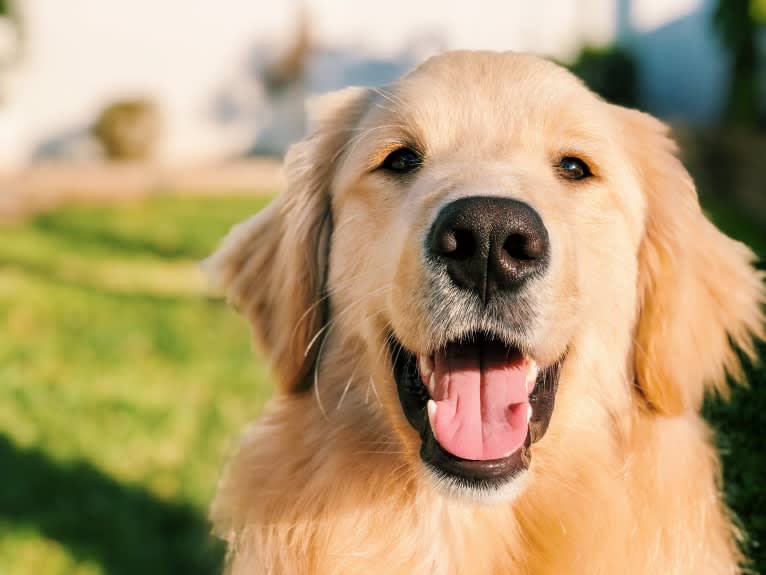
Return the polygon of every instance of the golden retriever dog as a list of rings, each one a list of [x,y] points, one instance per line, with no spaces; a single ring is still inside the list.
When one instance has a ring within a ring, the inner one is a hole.
[[[648,115],[606,103],[561,67],[527,54],[457,51],[433,58],[387,89],[347,89],[319,103],[315,132],[290,150],[286,160],[287,190],[267,208],[234,228],[207,264],[229,299],[251,321],[258,341],[272,362],[278,393],[246,435],[224,474],[211,512],[217,531],[229,544],[228,569],[235,574],[621,574],[735,574],[743,568],[738,532],[721,497],[718,457],[699,409],[706,391],[726,392],[726,377],[741,375],[736,348],[752,357],[755,339],[763,336],[764,287],[748,248],[720,233],[702,214],[693,184],[664,125]]]

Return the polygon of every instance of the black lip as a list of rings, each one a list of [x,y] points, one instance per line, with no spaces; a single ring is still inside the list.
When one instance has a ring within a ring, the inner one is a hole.
[[[419,433],[421,440],[420,456],[424,463],[439,475],[448,478],[459,485],[475,488],[492,489],[508,482],[529,466],[531,459],[530,446],[543,437],[548,427],[553,410],[560,373],[564,357],[539,371],[535,388],[529,399],[533,410],[526,439],[522,447],[506,458],[486,461],[465,460],[455,456],[443,449],[433,436],[426,411],[426,405],[429,398],[428,393],[419,376],[416,355],[402,346],[394,337],[390,337],[394,373],[401,405],[405,416],[412,427]]]

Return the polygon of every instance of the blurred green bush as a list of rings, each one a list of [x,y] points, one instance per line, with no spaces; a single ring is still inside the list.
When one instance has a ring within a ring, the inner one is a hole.
[[[588,46],[583,48],[573,63],[568,65],[569,69],[583,80],[588,87],[612,103],[633,107],[639,104],[637,65],[635,58],[627,49],[615,45],[603,47],[596,47]]]
[[[154,153],[160,134],[160,114],[155,104],[149,100],[141,99],[117,101],[105,107],[99,116],[93,128],[93,134],[101,144],[108,158],[115,160],[149,160]]]
[[[763,78],[758,78],[766,69],[766,42],[759,42],[759,36],[766,34],[766,0],[719,0],[713,19],[713,24],[724,46],[729,52],[731,72],[729,81],[725,119],[728,123],[751,127],[766,126],[766,104],[762,88]]]

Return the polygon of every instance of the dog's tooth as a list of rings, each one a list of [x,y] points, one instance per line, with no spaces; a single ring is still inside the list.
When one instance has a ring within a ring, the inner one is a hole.
[[[529,423],[533,415],[533,409],[531,405],[528,405],[527,412],[527,417],[528,423]]]
[[[535,360],[529,360],[529,367],[525,381],[527,393],[530,393],[534,388],[539,371],[538,366]]]
[[[429,421],[430,427],[435,436],[435,421],[437,408],[437,404],[433,399],[429,399],[427,403],[427,410]]]
[[[424,378],[428,378],[432,374],[434,370],[434,362],[432,356],[428,355],[419,355],[418,357],[419,369],[421,374]]]

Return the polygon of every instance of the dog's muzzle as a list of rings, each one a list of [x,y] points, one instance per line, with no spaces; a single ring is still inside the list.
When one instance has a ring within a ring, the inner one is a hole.
[[[433,279],[425,298],[429,303],[429,315],[444,327],[439,334],[429,334],[435,348],[423,353],[404,348],[392,333],[392,360],[402,408],[409,423],[419,432],[422,442],[420,454],[425,463],[438,473],[469,484],[497,485],[508,481],[530,464],[530,446],[544,435],[551,417],[562,361],[539,366],[532,351],[523,346],[533,321],[530,291],[532,280],[545,274],[550,260],[550,238],[539,214],[529,205],[513,199],[498,197],[465,197],[449,203],[440,210],[424,242],[424,259]]]

